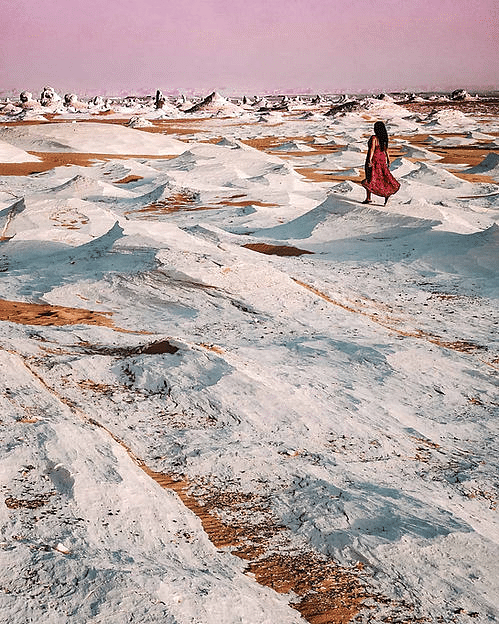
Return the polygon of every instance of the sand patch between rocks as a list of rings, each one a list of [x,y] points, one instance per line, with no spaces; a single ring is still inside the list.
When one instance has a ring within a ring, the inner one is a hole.
[[[44,304],[39,304],[4,300],[0,300],[0,321],[8,321],[28,325],[53,326],[74,325],[79,324],[96,325],[116,328],[110,318],[111,313],[107,312],[95,312],[90,310]]]
[[[250,243],[243,245],[243,247],[266,255],[275,255],[285,257],[289,257],[300,256],[306,254],[313,254],[314,252],[297,248],[292,246],[277,245],[258,243],[252,244]]]
[[[171,159],[176,157],[176,155],[138,155],[87,153],[63,152],[41,152],[29,151],[28,153],[40,158],[40,162],[12,163],[0,163],[0,176],[25,176],[48,171],[57,167],[76,165],[78,166],[89,167],[100,161],[139,159]]]

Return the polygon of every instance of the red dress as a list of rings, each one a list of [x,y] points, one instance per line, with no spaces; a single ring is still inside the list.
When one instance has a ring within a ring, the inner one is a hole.
[[[400,187],[399,183],[390,172],[387,159],[388,157],[386,152],[381,150],[377,142],[376,143],[372,161],[372,168],[369,165],[366,157],[365,170],[366,179],[362,181],[362,185],[368,190],[376,195],[387,198],[397,192]],[[369,149],[374,138],[372,136],[369,141]]]

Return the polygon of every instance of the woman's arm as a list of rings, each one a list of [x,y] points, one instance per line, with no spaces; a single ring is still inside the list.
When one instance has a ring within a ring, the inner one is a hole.
[[[377,142],[377,138],[374,134],[370,139],[368,145],[369,146],[368,153],[366,159],[366,165],[370,167],[372,166],[372,162],[375,149],[376,146],[378,141]]]

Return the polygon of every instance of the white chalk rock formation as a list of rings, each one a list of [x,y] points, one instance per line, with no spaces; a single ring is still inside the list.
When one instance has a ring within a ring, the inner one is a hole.
[[[42,91],[40,98],[41,105],[47,107],[51,107],[60,103],[61,103],[62,99],[55,91],[52,87],[46,86]]]
[[[207,114],[213,116],[238,116],[244,113],[244,111],[241,107],[234,104],[222,96],[217,92],[214,91],[204,99],[184,112],[189,113],[198,113]]]
[[[152,122],[145,118],[138,115],[133,115],[127,123],[126,125],[129,127],[134,128],[142,128],[149,127],[153,126]]]
[[[165,106],[166,99],[163,94],[160,90],[156,90],[155,101],[155,108],[157,109],[161,109]]]
[[[77,95],[72,93],[69,93],[64,95],[64,106],[70,110],[77,111],[87,110],[88,106],[86,103],[79,101]]]
[[[465,89],[457,89],[452,92],[450,96],[451,100],[458,101],[466,101],[474,99]]]
[[[0,113],[3,115],[16,115],[18,114],[23,110],[10,102],[8,102],[1,108],[0,109]]]
[[[35,100],[33,100],[32,93],[27,91],[22,91],[19,96],[19,100],[23,109],[40,109],[40,104]]]

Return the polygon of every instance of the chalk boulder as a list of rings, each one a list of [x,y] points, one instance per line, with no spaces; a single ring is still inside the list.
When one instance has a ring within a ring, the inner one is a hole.
[[[52,87],[46,86],[42,91],[40,98],[40,102],[42,106],[47,107],[57,106],[58,104],[62,102],[62,98],[58,95]]]
[[[136,115],[131,117],[131,119],[127,122],[126,126],[133,128],[144,128],[153,126],[152,122],[145,118],[138,115]]]
[[[451,93],[450,98],[455,101],[465,101],[473,99],[471,95],[464,89],[457,89]]]
[[[19,96],[19,99],[22,109],[27,110],[37,109],[40,108],[40,104],[35,100],[33,100],[32,93],[27,91],[22,91]]]
[[[70,110],[74,111],[78,111],[87,110],[88,106],[86,103],[79,101],[77,95],[72,93],[69,93],[64,95],[64,106]]]

